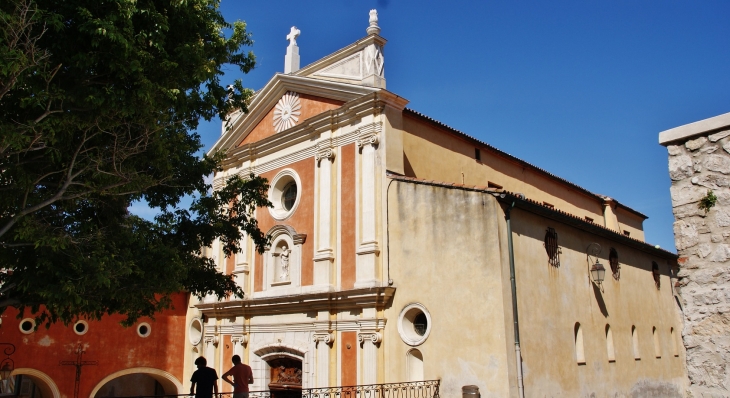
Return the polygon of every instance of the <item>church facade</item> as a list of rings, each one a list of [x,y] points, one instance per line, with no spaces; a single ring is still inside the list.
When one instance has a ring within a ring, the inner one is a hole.
[[[253,367],[255,382],[251,390],[285,390],[429,380],[439,380],[441,396],[459,396],[464,386],[477,386],[482,396],[683,396],[686,384],[685,353],[681,339],[682,321],[674,290],[678,256],[645,243],[642,225],[645,216],[612,198],[589,191],[406,107],[408,100],[386,89],[384,47],[375,11],[371,13],[366,37],[303,68],[299,67],[298,29],[291,28],[284,70],[257,92],[246,114],[233,114],[212,151],[226,151],[225,170],[214,177],[214,190],[232,175],[259,175],[269,179],[271,208],[259,208],[255,214],[261,229],[272,237],[265,254],[258,254],[250,242],[242,242],[243,252],[227,259],[216,244],[208,254],[216,257],[221,271],[234,276],[247,295],[244,299],[191,298],[186,320],[183,383],[186,390],[195,358],[204,355],[219,374],[230,366],[230,357],[236,354]]]

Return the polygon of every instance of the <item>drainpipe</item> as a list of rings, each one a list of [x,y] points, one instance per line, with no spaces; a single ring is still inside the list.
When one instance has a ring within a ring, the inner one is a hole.
[[[509,207],[505,210],[505,214],[508,236],[509,263],[510,267],[510,274],[514,328],[515,350],[517,373],[517,380],[518,394],[519,398],[524,398],[523,376],[522,369],[519,329],[515,273],[514,256],[511,223],[511,211],[515,204],[514,200]]]

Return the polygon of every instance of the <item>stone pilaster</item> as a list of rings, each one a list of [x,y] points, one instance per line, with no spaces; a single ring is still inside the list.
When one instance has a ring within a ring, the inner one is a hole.
[[[682,335],[686,351],[687,369],[690,383],[689,396],[730,396],[730,388],[730,113],[660,133],[660,144],[667,146],[669,157],[669,173],[672,183],[670,190],[675,221],[674,231],[680,269],[676,286],[682,302],[685,323]],[[715,205],[706,210],[698,206],[710,191],[716,198]]]
[[[380,131],[382,127],[381,123],[373,123],[360,128],[356,144],[360,150],[360,185],[359,189],[361,201],[359,206],[360,240],[357,250],[356,273],[356,280],[355,287],[367,287],[377,285],[376,264],[378,255],[380,251],[376,233],[377,223],[376,202],[377,198],[376,187],[376,152],[378,148]]]
[[[329,386],[329,377],[330,349],[335,339],[334,334],[326,331],[322,332],[314,332],[313,339],[316,345],[316,362],[315,387],[325,387]]]
[[[331,270],[334,259],[333,243],[334,239],[332,226],[333,222],[332,206],[333,202],[333,181],[334,179],[332,174],[335,152],[330,142],[325,141],[318,144],[317,148],[316,157],[318,172],[318,230],[316,242],[317,248],[314,257],[314,286],[327,286],[333,284],[331,280],[332,270]]]
[[[377,355],[382,337],[381,333],[373,331],[362,331],[358,333],[358,341],[362,347],[362,384],[377,384]]]
[[[231,341],[233,345],[233,354],[240,356],[243,361],[244,357],[244,347],[248,342],[248,335],[247,334],[243,335],[235,335],[231,337]]]

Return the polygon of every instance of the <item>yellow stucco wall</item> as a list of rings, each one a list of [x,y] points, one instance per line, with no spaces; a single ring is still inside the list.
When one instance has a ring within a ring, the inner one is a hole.
[[[670,277],[671,261],[541,216],[515,208],[512,219],[525,392],[526,397],[575,396],[681,396],[685,384],[684,351],[680,340],[681,320],[673,295]],[[411,347],[402,340],[397,328],[399,314],[409,303],[418,302],[425,306],[432,316],[431,335],[417,348],[424,356],[424,379],[442,379],[442,396],[459,396],[462,385],[478,385],[483,397],[516,396],[516,377],[505,214],[496,198],[490,194],[395,180],[388,194],[390,275],[397,289],[391,306],[385,313],[388,323],[384,332],[385,382],[407,380],[406,354]],[[590,283],[586,250],[592,241],[602,245],[601,260],[608,270],[602,291]],[[549,266],[543,242],[547,227],[555,227],[561,252],[559,268]],[[577,364],[574,330],[576,322],[581,323],[584,339],[585,364]],[[607,257],[611,246],[617,249],[621,266],[620,280],[613,279]],[[612,329],[616,361],[608,361],[605,330],[607,323]],[[634,360],[631,333],[632,325],[637,327],[641,360]],[[661,287],[657,290],[651,272],[652,260],[660,265]],[[657,327],[661,358],[655,357],[652,327]],[[675,340],[671,342],[672,327]]]
[[[420,303],[428,310],[432,320],[431,332],[424,343],[416,347],[423,355],[425,380],[441,379],[441,397],[461,396],[461,386],[477,384],[483,397],[509,397],[513,356],[510,350],[510,320],[505,319],[504,305],[509,306],[508,278],[503,275],[503,261],[499,243],[499,224],[493,215],[500,211],[495,201],[483,202],[483,194],[438,188],[395,181],[389,192],[390,275],[397,289],[391,307],[384,312],[388,322],[384,331],[385,383],[407,380],[406,354],[412,347],[402,340],[397,328],[398,319],[402,310],[411,303]]]
[[[506,190],[521,193],[533,200],[550,203],[557,209],[567,212],[582,218],[589,217],[600,225],[605,225],[603,219],[603,202],[543,173],[526,167],[484,147],[480,149],[481,161],[475,160],[475,144],[432,124],[405,113],[402,117],[402,125],[405,132],[402,137],[404,175],[416,178],[470,185],[485,186],[490,182],[500,185]],[[643,226],[641,217],[624,209],[617,209],[617,216],[620,230],[628,230],[633,238],[644,240]]]
[[[667,260],[548,219],[517,209],[512,211],[512,219],[520,328],[526,396],[588,396],[594,392],[600,396],[629,395],[635,391],[640,396],[672,396],[684,390],[684,352],[680,339],[682,324],[673,294],[670,273],[671,264]],[[586,255],[589,244],[596,242],[601,246],[600,261],[607,269],[602,291],[589,280],[589,263]],[[553,227],[558,234],[558,244],[561,250],[559,267],[550,266],[543,241],[547,227]],[[574,327],[577,322],[583,329],[585,364],[577,364]],[[617,250],[621,267],[619,281],[611,275],[608,257],[611,246]],[[606,325],[610,325],[615,349],[615,362],[609,362],[606,337]],[[641,359],[634,360],[631,330],[633,325],[637,329]],[[656,288],[651,270],[653,260],[660,266],[660,289]],[[661,358],[656,358],[652,331],[655,326],[658,334]],[[670,339],[673,327],[675,340]]]

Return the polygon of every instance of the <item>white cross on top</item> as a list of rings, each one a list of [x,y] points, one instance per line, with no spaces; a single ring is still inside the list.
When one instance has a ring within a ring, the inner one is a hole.
[[[294,26],[292,26],[291,29],[290,33],[286,36],[287,40],[289,40],[290,41],[289,46],[296,45],[296,39],[300,34],[301,32]]]

